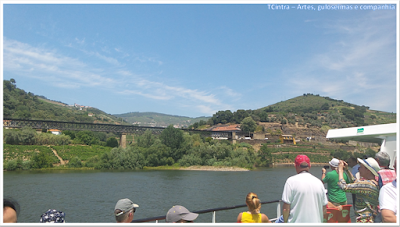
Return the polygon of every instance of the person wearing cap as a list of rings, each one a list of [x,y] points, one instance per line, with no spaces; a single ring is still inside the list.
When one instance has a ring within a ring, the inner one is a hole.
[[[17,219],[19,214],[19,209],[20,211],[19,205],[17,201],[11,198],[3,198],[3,223],[17,223]]]
[[[64,212],[53,209],[49,209],[49,210],[42,214],[40,219],[40,223],[65,223],[65,214]]]
[[[397,185],[397,181],[396,179],[390,183],[387,184],[382,187],[379,193],[379,201],[382,219],[383,222],[390,223],[396,223],[397,217],[397,191],[398,193]],[[397,171],[397,161],[396,159],[393,166],[395,171]]]
[[[321,178],[323,183],[327,183],[328,197],[328,208],[337,208],[340,210],[342,209],[341,205],[347,205],[347,199],[346,194],[338,185],[339,180],[339,176],[337,170],[337,168],[339,164],[339,159],[335,158],[334,158],[329,162],[330,168],[333,170],[328,173],[326,173],[326,169],[322,167],[322,176]],[[349,180],[346,174],[344,176],[346,183],[349,183]]]
[[[379,188],[378,183],[375,179],[375,176],[378,176],[378,172],[380,169],[379,165],[375,159],[370,157],[366,159],[357,159],[360,164],[359,172],[360,174],[360,180],[356,179],[354,176],[349,173],[348,165],[344,160],[340,160],[338,169],[339,175],[339,187],[345,191],[351,193],[356,194],[355,210],[357,223],[374,223],[374,218],[377,214],[379,201],[378,200],[379,192]],[[346,183],[343,177],[345,171],[351,177],[350,182],[354,183]]]
[[[176,205],[171,208],[168,211],[166,215],[166,222],[171,223],[178,223],[193,222],[198,216],[198,214],[190,212],[189,210],[184,207],[179,205]]]
[[[322,223],[324,215],[326,214],[328,200],[327,199],[324,186],[321,180],[309,173],[311,166],[310,159],[305,155],[298,155],[295,160],[294,166],[296,170],[297,174],[288,178],[285,183],[282,196],[283,206],[283,218],[284,222],[295,223]]]
[[[121,199],[117,202],[115,206],[114,213],[116,220],[117,223],[131,223],[134,217],[134,214],[139,205],[133,203],[130,199],[126,198],[125,199]]]

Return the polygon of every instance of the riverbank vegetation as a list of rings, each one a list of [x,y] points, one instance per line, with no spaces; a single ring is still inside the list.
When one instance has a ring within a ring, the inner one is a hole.
[[[3,169],[8,171],[47,168],[54,166],[60,166],[63,160],[65,168],[115,169],[120,170],[126,169],[165,168],[176,168],[194,166],[227,167],[237,167],[249,169],[256,167],[267,167],[275,163],[291,163],[298,154],[307,154],[313,163],[326,163],[333,157],[346,160],[351,154],[347,151],[324,146],[320,144],[308,145],[286,146],[278,144],[264,143],[257,152],[253,146],[245,142],[234,144],[226,140],[217,140],[194,133],[185,132],[170,125],[159,135],[154,135],[150,129],[140,135],[135,135],[135,141],[126,148],[105,146],[107,140],[117,140],[106,133],[78,132],[64,131],[62,135],[54,135],[50,133],[38,133],[34,130],[28,128],[18,129],[4,129]],[[361,153],[356,153],[357,158],[366,155],[373,156],[375,152],[370,148]]]

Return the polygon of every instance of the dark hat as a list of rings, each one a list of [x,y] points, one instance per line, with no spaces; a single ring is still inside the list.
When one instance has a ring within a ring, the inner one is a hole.
[[[49,209],[49,210],[42,214],[40,219],[40,223],[64,223],[65,221],[65,214],[64,212],[53,209]]]
[[[3,208],[5,207],[9,207],[15,210],[15,211],[17,215],[17,218],[20,212],[20,207],[18,202],[12,198],[8,197],[9,198],[3,198]]]

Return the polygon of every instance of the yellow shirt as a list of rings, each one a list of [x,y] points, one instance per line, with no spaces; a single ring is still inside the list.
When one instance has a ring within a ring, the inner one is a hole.
[[[261,223],[262,221],[262,217],[261,213],[252,214],[249,212],[243,212],[242,214],[241,223]]]

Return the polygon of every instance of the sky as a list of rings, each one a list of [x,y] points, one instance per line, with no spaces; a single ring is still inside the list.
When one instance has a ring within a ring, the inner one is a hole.
[[[243,4],[236,2],[221,4],[139,4],[135,2],[121,2],[124,4],[104,4],[105,2],[88,2],[92,4],[55,4],[14,4],[2,0],[2,52],[2,76],[4,80],[15,79],[17,87],[26,91],[71,105],[76,104],[94,107],[110,114],[120,114],[132,112],[153,112],[190,117],[210,116],[222,110],[257,109],[309,93],[317,94],[382,111],[397,112],[398,65],[396,39],[396,15],[398,9],[381,9],[373,2],[365,1],[350,5],[326,4],[331,2],[315,1],[307,5],[310,9],[297,9],[301,1],[293,1],[288,5],[274,5],[267,1],[257,1],[263,4]],[[397,7],[395,0],[388,7]]]

